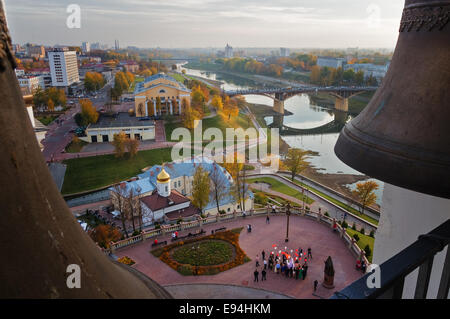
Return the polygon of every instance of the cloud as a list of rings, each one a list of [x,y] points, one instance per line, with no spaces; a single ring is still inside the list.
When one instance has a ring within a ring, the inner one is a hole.
[[[297,46],[289,43],[290,39],[297,38],[305,39],[303,46],[334,46],[338,44],[353,46],[394,46],[402,8],[402,3],[386,0],[339,0],[175,0],[48,0],[44,1],[26,0],[5,0],[11,32],[15,42],[41,42],[46,44],[63,43],[79,43],[83,41],[112,43],[116,37],[125,45],[152,46],[220,46],[227,41],[237,46],[246,46],[246,42],[258,46]],[[65,9],[71,3],[78,3],[82,10],[82,30],[67,30],[64,25],[67,16]],[[379,8],[379,25],[375,28],[369,28],[367,23],[374,11],[366,11],[369,6]]]

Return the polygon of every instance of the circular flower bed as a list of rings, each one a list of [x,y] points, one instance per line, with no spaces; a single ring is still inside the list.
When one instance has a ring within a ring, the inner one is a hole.
[[[227,270],[243,264],[250,260],[239,246],[239,235],[242,228],[237,230],[218,232],[211,235],[199,238],[182,241],[154,250],[150,252],[175,270],[184,275],[213,275]],[[219,253],[215,248],[220,249]]]
[[[208,266],[224,264],[232,260],[235,250],[232,244],[226,241],[220,240],[205,240],[186,244],[172,250],[170,257],[174,260],[181,264],[188,264],[194,266]]]

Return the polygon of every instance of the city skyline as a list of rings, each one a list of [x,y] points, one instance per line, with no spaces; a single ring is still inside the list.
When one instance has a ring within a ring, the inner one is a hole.
[[[81,28],[70,29],[65,24],[70,13],[66,12],[68,6],[72,2],[51,0],[37,3],[29,0],[5,0],[10,31],[14,43],[39,43],[51,46],[56,44],[69,45],[78,45],[84,42],[100,42],[113,46],[116,39],[120,41],[121,47],[134,46],[145,48],[157,47],[170,48],[190,48],[223,47],[227,42],[234,47],[253,47],[264,48],[277,47],[300,48],[345,48],[349,47],[372,48],[394,48],[398,34],[398,24],[402,9],[402,2],[392,3],[386,0],[368,1],[341,1],[338,6],[334,1],[296,1],[288,0],[278,1],[275,5],[268,1],[247,0],[243,1],[191,0],[182,1],[176,0],[166,3],[155,1],[129,0],[125,2],[116,0],[106,1],[95,1],[81,0],[77,3],[81,9]]]

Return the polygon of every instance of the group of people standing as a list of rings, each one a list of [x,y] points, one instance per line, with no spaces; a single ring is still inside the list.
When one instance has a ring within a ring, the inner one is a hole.
[[[261,272],[261,281],[267,280],[267,271],[273,271],[274,273],[284,275],[288,278],[292,278],[304,280],[306,277],[308,269],[308,260],[312,258],[312,253],[311,248],[307,248],[307,253],[304,254],[302,248],[297,250],[295,258],[285,253],[281,254],[281,258],[278,254],[271,253],[267,260],[265,251],[263,250],[261,254],[263,265]],[[256,262],[256,268],[254,272],[254,282],[259,282],[259,273],[258,268],[261,266],[259,261],[259,257],[257,255]]]

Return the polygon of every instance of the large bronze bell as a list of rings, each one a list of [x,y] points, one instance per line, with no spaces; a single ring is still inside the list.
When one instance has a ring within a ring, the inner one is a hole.
[[[400,187],[440,197],[450,198],[450,0],[440,1],[406,0],[399,31],[399,37],[390,67],[379,89],[363,112],[344,127],[335,146],[335,153],[344,162],[355,169],[370,176]]]

